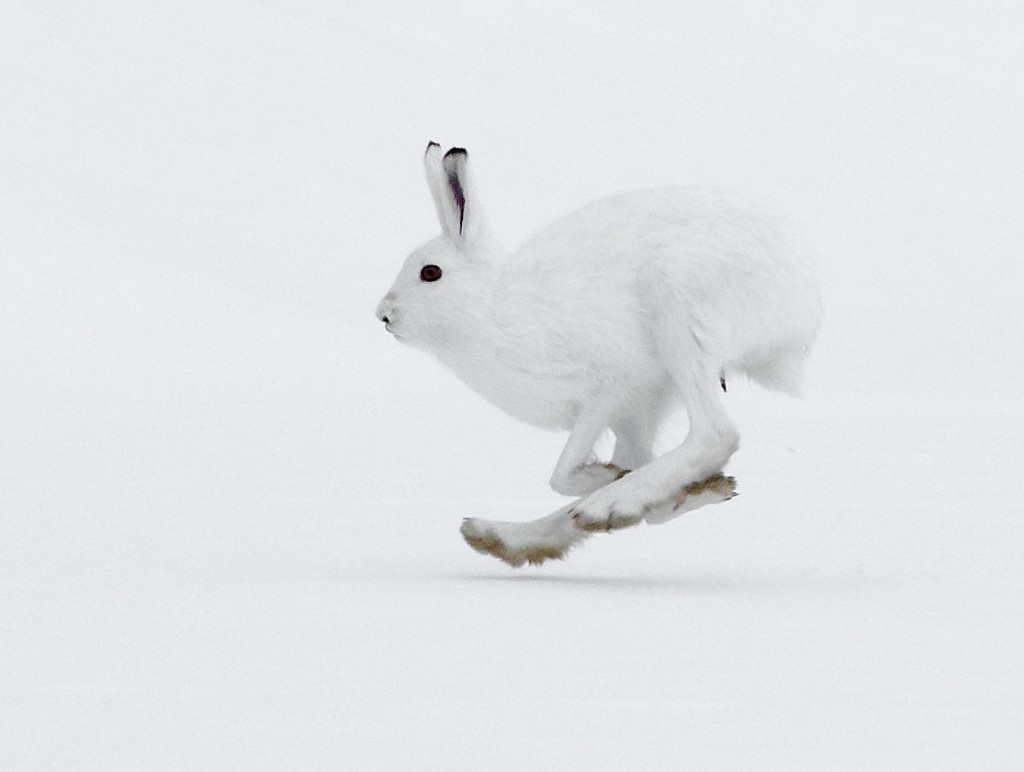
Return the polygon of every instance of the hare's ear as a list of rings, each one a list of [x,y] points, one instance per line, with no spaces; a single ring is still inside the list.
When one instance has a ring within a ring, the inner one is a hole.
[[[424,162],[428,187],[434,201],[439,221],[445,235],[451,235],[453,221],[456,227],[454,232],[458,234],[458,215],[452,211],[449,202],[447,175],[444,168],[440,144],[429,142],[424,155]]]
[[[425,163],[429,188],[434,199],[442,229],[457,244],[471,244],[482,234],[483,225],[476,196],[469,173],[467,152],[461,148],[451,148],[442,158],[439,144],[429,143],[425,155]]]

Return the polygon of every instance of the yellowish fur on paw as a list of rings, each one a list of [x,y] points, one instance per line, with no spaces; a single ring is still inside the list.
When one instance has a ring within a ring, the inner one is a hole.
[[[595,520],[585,519],[580,516],[580,513],[576,513],[573,517],[574,524],[578,529],[590,533],[604,533],[619,530],[637,525],[643,520],[643,516],[638,515],[634,516],[630,516],[613,513],[607,519],[601,520]]]
[[[735,478],[719,472],[702,481],[685,486],[672,500],[673,509],[677,509],[685,502],[688,497],[706,493],[713,494],[719,497],[723,502],[737,496]]]
[[[525,564],[539,565],[548,560],[565,558],[570,545],[533,544],[513,549],[508,547],[503,540],[492,531],[479,531],[470,519],[465,519],[460,530],[466,542],[477,552],[495,557],[514,567],[519,567]]]
[[[620,479],[630,473],[631,470],[623,468],[611,463],[607,463],[602,465],[615,475],[616,480]]]

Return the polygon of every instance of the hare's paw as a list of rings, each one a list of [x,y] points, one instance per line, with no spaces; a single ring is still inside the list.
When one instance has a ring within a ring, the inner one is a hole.
[[[510,552],[503,539],[487,521],[482,521],[467,517],[463,521],[460,531],[468,545],[476,551],[480,553],[494,556],[516,567],[523,565],[525,558]]]
[[[701,481],[685,486],[667,503],[653,509],[644,517],[648,523],[659,524],[706,505],[726,502],[738,495],[735,478],[719,472]]]
[[[551,481],[551,486],[554,491],[563,495],[572,496],[586,496],[625,476],[629,471],[612,464],[590,463],[572,470],[566,474],[554,476]]]
[[[635,525],[643,520],[653,524],[662,523],[705,505],[727,501],[736,495],[736,483],[734,478],[717,473],[701,481],[680,486],[651,478],[645,480],[635,473],[590,495],[576,505],[573,512],[573,520],[577,528],[589,532],[615,530]]]
[[[574,506],[572,516],[575,527],[587,532],[603,532],[616,530],[633,526],[642,521],[650,508],[651,502],[638,485],[627,476],[592,493]]]
[[[522,523],[491,521],[467,518],[463,522],[460,530],[466,542],[477,552],[495,557],[514,567],[518,567],[525,564],[538,565],[548,560],[564,558],[569,549],[585,537],[567,524],[562,527],[553,527],[548,518]]]
[[[704,501],[708,503],[718,503],[732,499],[737,495],[735,478],[719,472],[702,481],[691,484],[683,488],[673,501],[673,509],[687,511],[697,508],[697,501]]]

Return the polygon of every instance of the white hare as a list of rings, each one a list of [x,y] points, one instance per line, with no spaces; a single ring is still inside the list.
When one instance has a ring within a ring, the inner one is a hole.
[[[546,518],[522,524],[466,519],[461,530],[471,546],[517,565],[560,556],[590,533],[646,522],[662,522],[701,505],[732,498],[735,482],[720,473],[738,446],[738,433],[723,409],[721,393],[732,374],[744,374],[765,386],[795,392],[803,361],[820,325],[820,295],[810,259],[781,225],[734,194],[712,189],[664,189],[630,193],[596,201],[544,228],[512,254],[505,251],[490,236],[470,174],[466,150],[429,144],[425,156],[427,179],[443,233],[411,254],[377,309],[377,316],[397,339],[432,352],[465,383],[512,416],[540,427],[568,430],[569,436],[549,482],[556,492],[582,497]],[[661,424],[678,401],[685,407],[690,428],[683,444],[653,460],[651,447]],[[606,428],[615,433],[614,449],[609,464],[594,459],[594,445]]]

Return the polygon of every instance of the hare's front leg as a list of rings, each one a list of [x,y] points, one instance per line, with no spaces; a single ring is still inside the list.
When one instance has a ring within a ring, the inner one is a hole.
[[[653,459],[653,445],[661,417],[661,406],[653,403],[642,403],[639,407],[645,410],[624,418],[618,418],[611,424],[616,440],[611,460],[611,464],[627,470],[639,469]]]
[[[599,462],[594,458],[593,449],[602,431],[609,426],[609,414],[601,409],[590,407],[581,409],[550,480],[550,487],[559,494],[574,496],[584,496],[620,478],[628,472],[629,468],[623,468],[614,463],[607,464]]]

